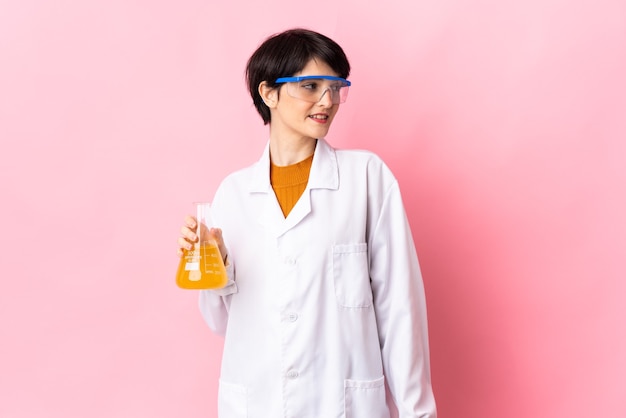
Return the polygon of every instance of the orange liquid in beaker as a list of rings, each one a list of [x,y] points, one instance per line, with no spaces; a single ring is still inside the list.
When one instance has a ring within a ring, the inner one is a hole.
[[[184,250],[179,265],[176,278],[176,283],[180,288],[189,289],[212,289],[223,288],[226,284],[228,279],[222,257],[217,246],[214,242],[207,242],[195,245],[192,250]]]

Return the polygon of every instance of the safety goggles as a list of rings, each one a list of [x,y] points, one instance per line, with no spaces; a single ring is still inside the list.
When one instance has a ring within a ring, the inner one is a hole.
[[[351,82],[343,78],[333,76],[319,75],[310,75],[306,76],[284,77],[276,79],[275,83],[280,84],[284,83],[289,96],[312,103],[316,103],[320,101],[328,91],[333,104],[344,103],[347,99],[349,87]]]

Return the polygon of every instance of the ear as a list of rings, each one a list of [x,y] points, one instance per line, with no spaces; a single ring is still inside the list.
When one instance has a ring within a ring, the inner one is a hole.
[[[259,84],[258,91],[262,99],[266,105],[270,108],[276,107],[278,100],[278,89],[269,87],[269,86],[265,80]]]

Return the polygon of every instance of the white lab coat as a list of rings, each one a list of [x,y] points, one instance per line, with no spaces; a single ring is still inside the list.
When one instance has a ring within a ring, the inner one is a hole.
[[[225,336],[218,400],[219,418],[389,418],[392,399],[402,418],[436,418],[430,375],[425,298],[419,265],[397,182],[388,167],[373,152],[336,150],[321,138],[317,143],[307,187],[286,219],[283,215],[269,181],[269,144],[257,164],[227,176],[219,187],[213,201],[213,219],[221,227],[229,255],[229,285],[219,291],[200,291],[200,306],[204,319],[213,331]],[[392,397],[386,400],[385,384]]]

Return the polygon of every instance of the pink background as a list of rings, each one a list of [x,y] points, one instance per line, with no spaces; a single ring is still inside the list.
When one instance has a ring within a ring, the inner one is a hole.
[[[328,138],[336,147],[369,148],[382,156],[399,178],[423,270],[429,306],[433,381],[441,417],[485,418],[550,417],[625,417],[626,413],[626,75],[626,4],[623,0],[435,1],[335,2],[298,3],[282,0],[254,2],[161,1],[0,0],[0,175],[2,200],[0,222],[2,281],[0,296],[0,418],[45,417],[214,417],[221,342],[203,324],[196,306],[197,292],[175,288],[176,240],[180,223],[194,200],[210,199],[222,176],[259,158],[268,133],[253,109],[244,87],[243,70],[248,57],[264,37],[292,26],[305,26],[329,34],[345,48],[353,66],[353,88]]]

